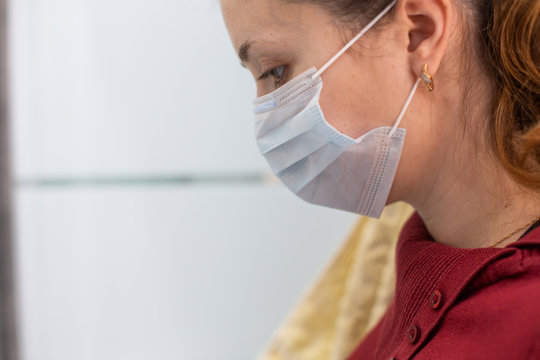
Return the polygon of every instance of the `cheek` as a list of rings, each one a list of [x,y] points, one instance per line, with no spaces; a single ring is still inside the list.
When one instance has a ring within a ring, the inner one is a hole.
[[[327,78],[323,78],[323,89],[320,101],[326,120],[338,131],[353,138],[357,138],[373,129],[383,126],[391,126],[395,123],[409,93],[408,83],[412,81],[405,76],[403,71],[394,73],[391,67],[372,66],[364,64],[361,71],[357,70],[356,73],[362,75],[350,75],[350,70],[336,68],[333,72],[328,74]]]
[[[323,78],[323,90],[321,96],[320,103],[326,119],[336,130],[352,138],[356,138],[381,125],[380,120],[380,104],[378,104],[378,99],[370,85],[371,79],[368,77],[361,79],[354,75],[348,75],[343,77],[335,76],[328,76],[326,83]]]

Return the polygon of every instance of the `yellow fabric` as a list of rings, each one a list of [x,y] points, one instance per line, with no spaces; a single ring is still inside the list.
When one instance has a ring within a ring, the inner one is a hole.
[[[380,319],[393,295],[395,282],[395,247],[399,231],[412,212],[412,208],[407,205],[400,203],[387,207],[379,220],[361,217],[337,253],[310,290],[294,308],[274,335],[265,351],[259,356],[259,360],[344,360],[361,340]]]

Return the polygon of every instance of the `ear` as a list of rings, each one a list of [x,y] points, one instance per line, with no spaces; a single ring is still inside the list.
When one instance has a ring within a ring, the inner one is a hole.
[[[422,65],[427,64],[431,75],[435,74],[439,68],[443,57],[447,49],[449,35],[450,23],[453,15],[450,0],[403,0],[399,3],[408,21],[409,39],[408,51],[410,56],[410,64],[414,73],[420,75],[422,71]]]

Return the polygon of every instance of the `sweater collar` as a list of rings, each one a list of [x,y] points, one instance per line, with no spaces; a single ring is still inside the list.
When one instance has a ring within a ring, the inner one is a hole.
[[[447,311],[467,289],[467,287],[473,285],[477,288],[482,286],[508,274],[499,272],[483,271],[491,264],[501,259],[508,258],[515,254],[519,247],[540,246],[540,228],[533,230],[525,237],[505,248],[491,248],[461,249],[438,243],[432,238],[419,215],[415,213],[404,226],[399,238],[396,255],[396,283],[395,296],[387,314],[388,319],[384,323],[387,328],[385,333],[394,334],[389,339],[396,339],[392,347],[401,355],[411,354],[424,342]],[[418,341],[415,346],[404,340],[412,327],[421,330]],[[443,298],[442,305],[434,311],[432,302],[435,292]],[[506,272],[516,271],[509,267]]]

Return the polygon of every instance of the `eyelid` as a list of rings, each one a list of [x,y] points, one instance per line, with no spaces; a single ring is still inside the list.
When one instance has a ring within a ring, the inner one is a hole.
[[[272,69],[267,71],[263,73],[262,74],[262,75],[257,78],[257,81],[260,81],[265,79],[269,77],[270,75],[271,70],[272,72]]]
[[[272,71],[276,69],[278,66],[277,67],[273,67],[266,71],[262,73],[258,80],[263,80],[271,76]]]
[[[280,68],[284,69],[280,72],[283,73],[279,76],[283,76],[283,74],[285,71],[286,65],[280,65],[278,66],[272,67],[272,68],[265,72],[257,79],[258,81],[266,79],[271,76],[272,76],[272,72]]]

